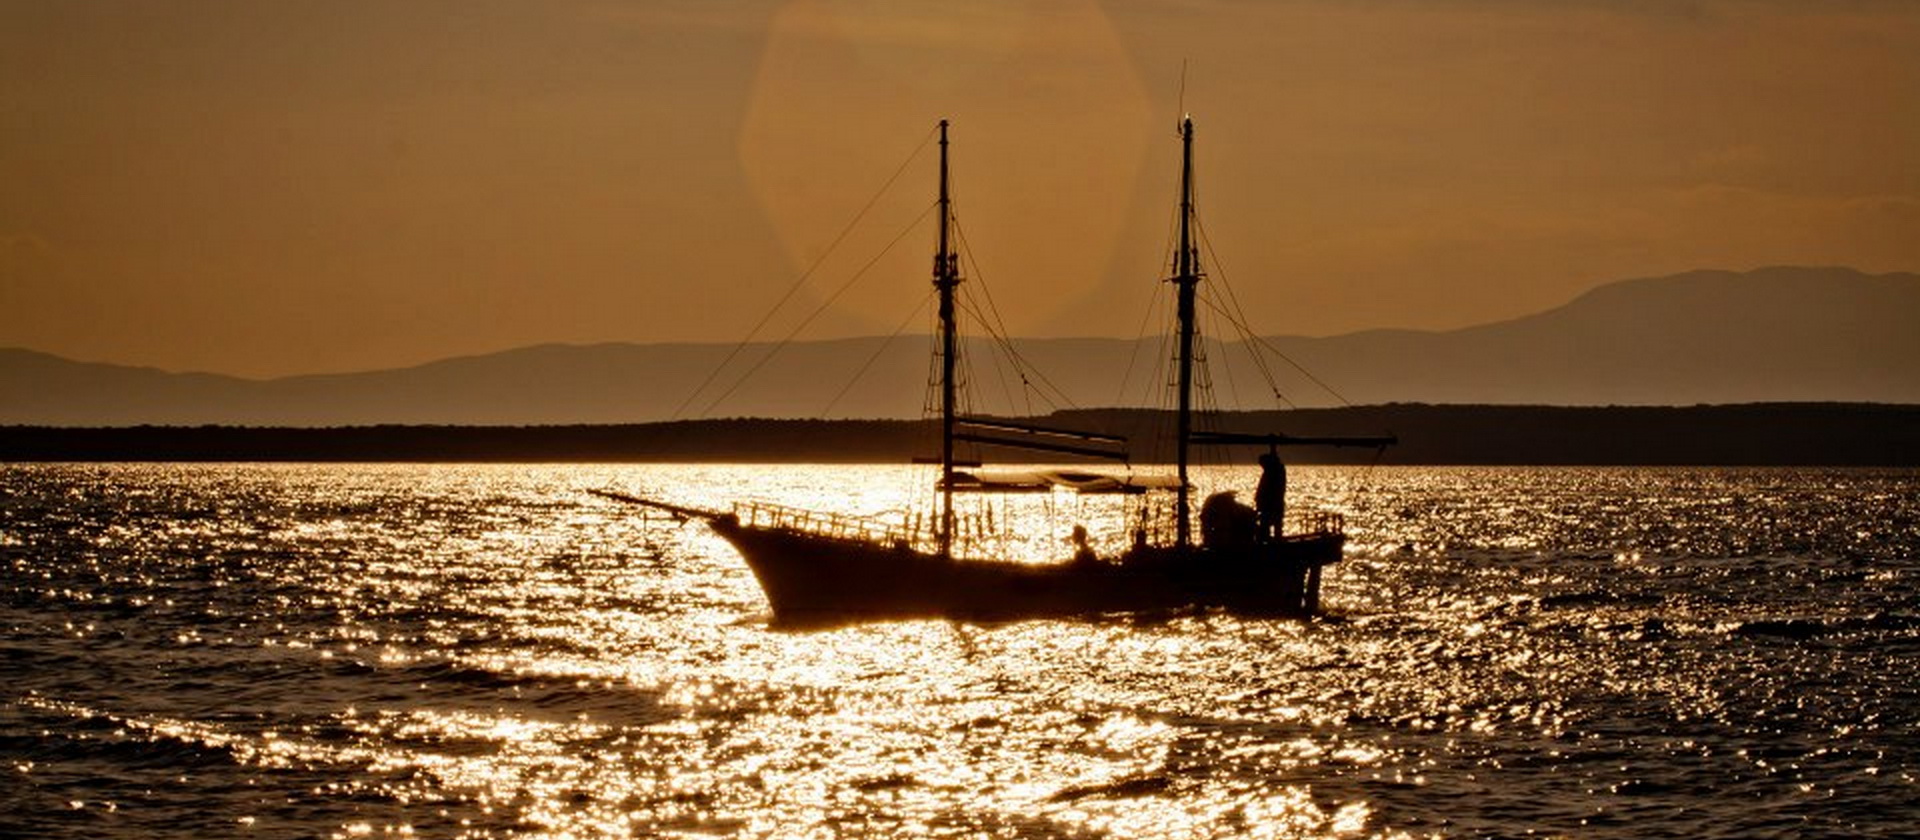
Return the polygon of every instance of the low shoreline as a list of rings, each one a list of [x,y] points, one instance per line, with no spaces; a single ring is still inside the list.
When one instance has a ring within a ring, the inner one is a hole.
[[[1405,404],[1218,414],[1212,427],[1219,431],[1282,432],[1295,436],[1394,433],[1401,443],[1384,451],[1290,447],[1286,460],[1304,464],[1691,466],[1920,466],[1920,406],[1846,403],[1785,403],[1679,407],[1581,407]],[[208,426],[56,427],[0,427],[0,462],[205,461],[527,463],[532,462],[897,463],[933,454],[938,423],[924,420],[811,420],[733,418],[624,425],[488,426],[384,425],[316,428]],[[1032,420],[1046,425],[1126,435],[1134,463],[1169,462],[1170,413],[1143,409],[1090,409],[1059,412]],[[1251,462],[1256,450],[1237,447],[1197,449],[1199,461]],[[1022,452],[987,452],[989,461],[1034,460]]]

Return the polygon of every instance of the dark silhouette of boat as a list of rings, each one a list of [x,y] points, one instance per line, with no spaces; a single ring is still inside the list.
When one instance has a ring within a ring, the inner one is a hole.
[[[729,511],[706,510],[610,491],[599,495],[702,521],[736,548],[754,573],[779,624],[805,626],[920,617],[1003,620],[1218,607],[1245,614],[1305,617],[1318,613],[1321,569],[1341,559],[1346,537],[1339,514],[1296,515],[1291,533],[1284,528],[1284,466],[1268,456],[1255,510],[1218,493],[1199,510],[1200,536],[1195,539],[1189,477],[1190,447],[1195,444],[1265,446],[1271,456],[1281,445],[1386,446],[1393,437],[1302,437],[1204,432],[1193,429],[1196,288],[1202,279],[1194,236],[1192,121],[1184,118],[1179,237],[1174,276],[1178,322],[1175,475],[1155,479],[1066,470],[997,474],[968,472],[954,454],[956,441],[1093,457],[1119,457],[1123,439],[1103,434],[957,414],[955,291],[962,281],[950,234],[946,120],[940,123],[939,233],[932,280],[938,295],[941,419],[939,505],[927,527],[885,524],[869,519],[756,503],[738,503]],[[955,496],[962,493],[1049,490],[1056,486],[1083,492],[1172,492],[1171,522],[1133,530],[1131,548],[1102,559],[1087,546],[1085,529],[1076,527],[1074,556],[1059,562],[1039,564],[957,553]]]

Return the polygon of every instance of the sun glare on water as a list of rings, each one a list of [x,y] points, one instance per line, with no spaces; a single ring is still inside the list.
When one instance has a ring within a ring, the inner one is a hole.
[[[793,837],[846,832],[928,836],[1063,831],[1096,835],[1206,837],[1228,826],[1245,837],[1357,833],[1365,826],[1366,804],[1316,799],[1309,784],[1197,785],[1178,769],[1197,752],[1271,768],[1308,765],[1336,752],[1351,764],[1367,764],[1367,754],[1304,734],[1274,747],[1234,724],[1231,696],[1183,696],[1189,714],[1223,718],[1202,736],[1169,722],[1162,703],[1187,679],[1186,662],[1223,653],[1225,641],[1191,620],[1153,627],[1044,621],[989,629],[937,621],[885,623],[812,633],[769,632],[751,576],[726,544],[696,525],[567,499],[527,519],[476,512],[446,525],[434,557],[388,565],[353,587],[357,596],[388,611],[435,600],[481,617],[464,627],[428,620],[434,653],[388,645],[373,667],[468,681],[492,702],[420,703],[358,713],[344,722],[372,746],[359,759],[384,774],[430,779],[424,788],[459,792],[486,814],[510,808],[525,830],[556,837],[621,836],[653,830]],[[966,513],[997,518],[1007,536],[989,548],[1029,562],[1055,562],[1067,553],[1070,521],[1125,522],[1132,499],[1021,493]],[[800,469],[754,488],[785,503],[878,518],[906,517],[931,497],[908,470],[878,468],[850,483],[847,468]],[[622,480],[634,489],[673,488],[676,502],[723,509],[742,483],[734,467],[653,468],[638,476],[591,468],[556,475],[555,493]],[[1262,656],[1282,656],[1307,643],[1295,629],[1279,627]],[[371,646],[378,633],[347,625],[334,631],[334,648],[350,635]],[[1096,531],[1101,550],[1118,550],[1125,530],[1114,525]],[[288,762],[338,760],[293,750]],[[679,616],[666,624],[653,618],[663,608]],[[1259,666],[1236,653],[1242,671]],[[490,481],[486,469],[464,480]]]
[[[206,836],[241,826],[262,836],[1279,837],[1622,833],[1639,824],[1763,830],[1774,817],[1694,793],[1689,780],[1710,776],[1795,819],[1850,826],[1894,810],[1836,809],[1838,792],[1883,803],[1912,802],[1912,545],[1913,474],[1676,470],[1296,470],[1293,504],[1346,514],[1351,551],[1326,579],[1326,621],[1267,621],[1210,612],[995,624],[905,620],[795,633],[771,627],[759,586],[733,548],[700,524],[645,514],[585,492],[608,487],[717,511],[746,498],[885,520],[924,510],[932,495],[908,468],[829,466],[75,466],[11,470],[0,532],[16,594],[0,611],[16,636],[15,694],[0,723],[38,745],[8,770],[34,813],[72,813],[83,823],[33,817],[43,836]],[[1030,562],[1064,560],[1073,524],[1089,524],[1097,551],[1113,551],[1136,499],[1043,493],[988,500]],[[1201,492],[1252,486],[1252,469],[1200,471]]]

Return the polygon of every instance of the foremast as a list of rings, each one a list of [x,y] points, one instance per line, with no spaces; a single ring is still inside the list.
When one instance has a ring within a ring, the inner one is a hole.
[[[1189,449],[1192,432],[1192,402],[1197,286],[1200,280],[1200,267],[1193,239],[1193,125],[1190,117],[1183,117],[1180,130],[1183,145],[1182,158],[1179,240],[1175,263],[1175,276],[1168,280],[1176,285],[1178,329],[1178,379],[1176,443],[1177,477],[1175,512],[1177,547],[1186,548],[1191,542],[1189,464]]]
[[[955,291],[961,281],[957,257],[953,252],[950,235],[952,224],[949,187],[947,120],[939,121],[939,139],[940,157],[938,193],[938,234],[932,281],[938,296],[938,329],[941,348],[941,478],[939,483],[940,509],[937,537],[939,554],[944,558],[951,558],[955,524],[953,497],[955,478],[954,448],[956,408],[956,385],[955,378],[957,346],[955,308]]]

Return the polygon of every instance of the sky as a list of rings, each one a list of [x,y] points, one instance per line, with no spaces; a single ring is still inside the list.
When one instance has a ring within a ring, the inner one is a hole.
[[[713,341],[926,331],[936,121],[947,118],[969,287],[1018,336],[1135,336],[1164,284],[1183,113],[1193,116],[1206,266],[1264,334],[1328,335],[1373,328],[1449,329],[1543,311],[1606,281],[1708,268],[1843,264],[1873,272],[1920,270],[1920,3],[1642,0],[993,0],[315,1],[0,0],[0,344],[95,361],[261,377],[393,367],[538,343]],[[800,291],[754,332],[790,287]]]

